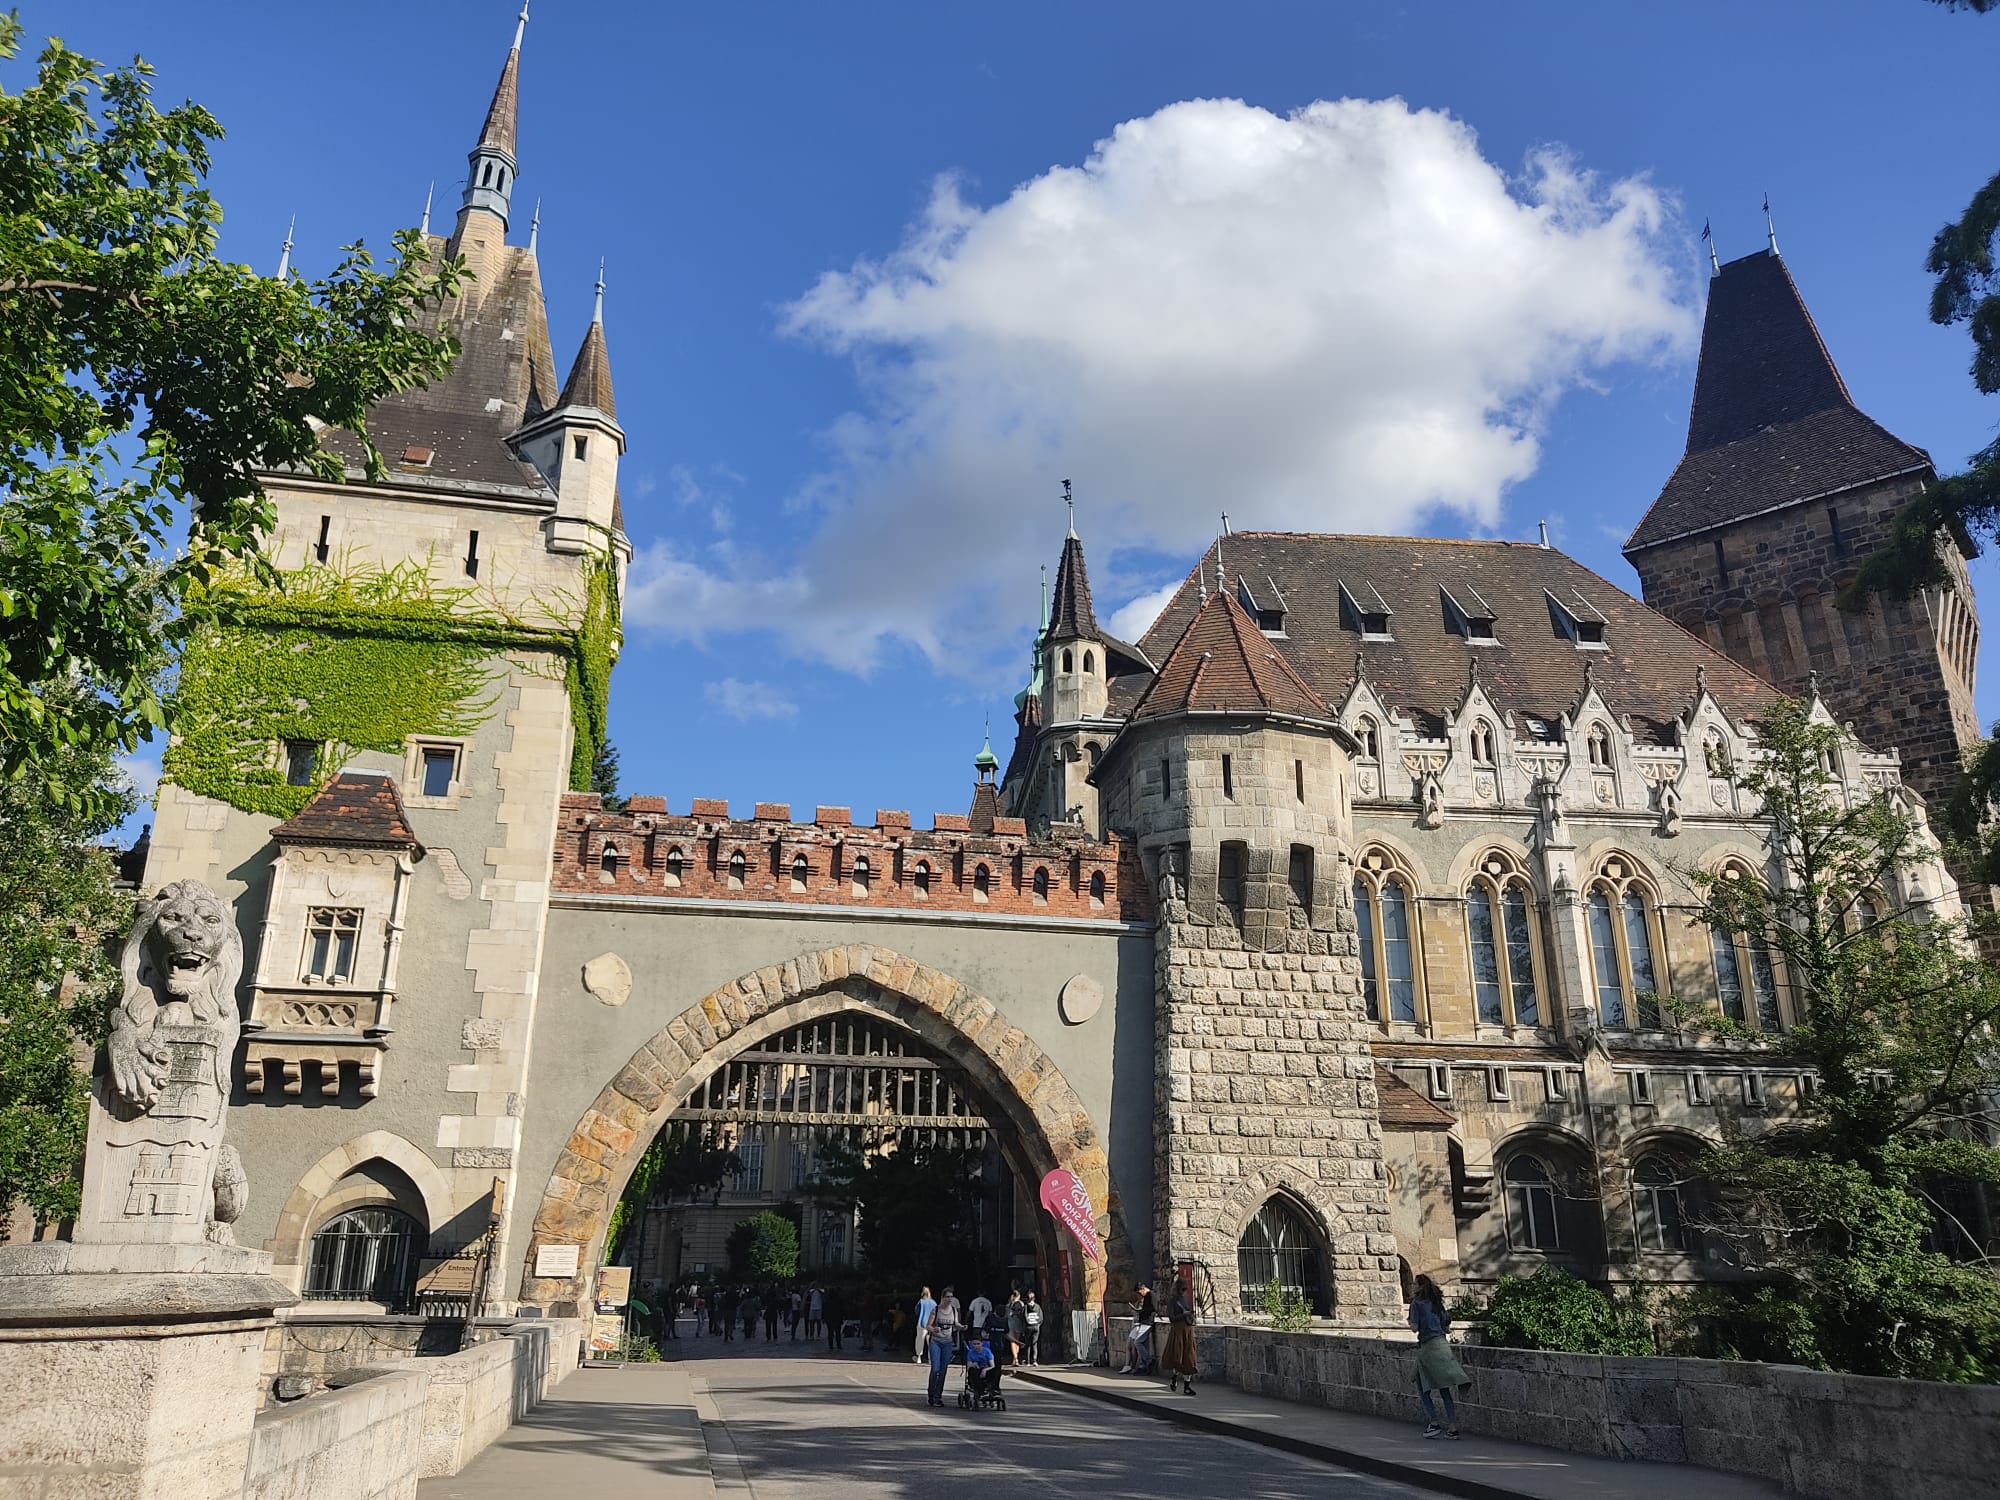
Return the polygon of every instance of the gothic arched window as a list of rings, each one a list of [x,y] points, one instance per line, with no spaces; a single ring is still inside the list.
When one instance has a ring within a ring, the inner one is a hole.
[[[1633,1166],[1632,1179],[1635,1215],[1641,1250],[1683,1253],[1691,1248],[1681,1188],[1681,1173],[1671,1159],[1656,1151],[1643,1157]]]
[[[973,878],[973,896],[975,901],[983,903],[989,899],[991,879],[989,867],[983,863],[976,866]]]
[[[872,877],[871,866],[866,856],[857,856],[853,862],[850,873],[851,894],[858,899],[865,899],[869,896]]]
[[[1475,765],[1492,766],[1496,763],[1495,756],[1494,734],[1491,724],[1481,719],[1473,727],[1470,734],[1471,759]]]
[[[1364,1002],[1369,1019],[1414,1023],[1418,1020],[1417,937],[1415,905],[1407,877],[1391,865],[1387,855],[1378,849],[1365,852],[1357,866],[1354,889]]]
[[[1303,1213],[1283,1197],[1273,1196],[1252,1216],[1238,1243],[1239,1301],[1244,1311],[1262,1311],[1264,1290],[1275,1281],[1282,1291],[1296,1292],[1312,1311],[1323,1316],[1330,1312],[1325,1295],[1320,1240]]]
[[[1089,898],[1093,907],[1100,908],[1104,905],[1106,890],[1106,883],[1104,874],[1101,870],[1092,872],[1089,883]]]
[[[664,879],[666,885],[673,886],[681,885],[685,864],[684,852],[677,846],[669,849],[666,857]]]
[[[1505,1166],[1504,1177],[1508,1229],[1513,1249],[1546,1252],[1562,1250],[1561,1222],[1555,1184],[1546,1164],[1537,1156],[1526,1152],[1514,1155]]]
[[[415,1220],[398,1209],[384,1207],[352,1209],[333,1218],[314,1233],[309,1246],[303,1296],[310,1300],[365,1300],[400,1306],[407,1301],[414,1281],[416,1247],[423,1234]]]
[[[1612,766],[1612,746],[1610,734],[1602,723],[1594,723],[1587,734],[1587,749],[1589,764],[1595,768],[1607,769]]]
[[[810,870],[808,859],[804,853],[797,853],[792,861],[790,873],[790,884],[792,892],[803,893],[808,889]]]
[[[1380,758],[1379,735],[1378,726],[1372,718],[1364,717],[1358,721],[1355,730],[1355,736],[1359,746],[1359,758],[1374,760]]]
[[[1083,670],[1086,675],[1094,673],[1094,653],[1086,649],[1083,655]]]
[[[743,887],[747,873],[747,859],[741,850],[732,852],[728,862],[728,881],[731,888],[738,889]]]
[[[1038,867],[1034,872],[1032,884],[1033,898],[1036,905],[1047,905],[1049,889],[1049,874],[1046,868]]]
[[[1607,859],[1589,888],[1586,906],[1593,972],[1598,998],[1601,1025],[1614,1029],[1660,1029],[1662,1022],[1660,995],[1665,992],[1655,960],[1659,922],[1656,899],[1622,858]]]
[[[1527,878],[1515,860],[1495,850],[1481,862],[1465,892],[1474,996],[1478,1020],[1485,1025],[1540,1025],[1532,894]]]
[[[1710,927],[1711,958],[1715,975],[1718,1003],[1723,1014],[1730,1019],[1774,1032],[1784,1029],[1775,967],[1767,942],[1761,933],[1733,932],[1722,926]],[[1743,867],[1732,865],[1722,873],[1725,881],[1755,881],[1755,877]]]
[[[914,869],[912,881],[915,896],[919,899],[928,899],[931,891],[932,872],[928,861],[919,861]]]

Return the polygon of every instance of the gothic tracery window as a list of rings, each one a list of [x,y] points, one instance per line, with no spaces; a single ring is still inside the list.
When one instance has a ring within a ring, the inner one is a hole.
[[[1395,868],[1383,850],[1366,850],[1356,868],[1354,895],[1364,1003],[1369,1020],[1414,1023],[1418,1018],[1418,989],[1416,960],[1417,918],[1409,878]]]
[[[1465,893],[1476,1014],[1481,1024],[1534,1026],[1540,1024],[1532,891],[1525,874],[1513,859],[1497,851],[1482,860]]]
[[[1589,762],[1594,768],[1609,769],[1612,765],[1612,747],[1609,732],[1602,723],[1594,723],[1587,734],[1587,750]]]
[[[1480,720],[1473,726],[1470,736],[1470,749],[1472,762],[1476,765],[1489,767],[1495,764],[1494,732],[1488,721]]]
[[[1561,1223],[1555,1182],[1546,1164],[1536,1155],[1522,1151],[1508,1161],[1504,1171],[1506,1214],[1510,1239],[1513,1249],[1546,1252],[1563,1250]]]
[[[1710,927],[1710,947],[1719,1007],[1726,1018],[1773,1032],[1784,1029],[1775,965],[1767,941],[1760,932],[1733,932],[1722,926]],[[1739,865],[1724,870],[1725,880],[1753,881],[1755,877]]]
[[[1672,1158],[1656,1151],[1641,1158],[1631,1169],[1635,1216],[1641,1250],[1657,1252],[1685,1252],[1691,1248],[1682,1192],[1681,1174]]]
[[[1613,1029],[1659,1029],[1662,1024],[1660,997],[1665,989],[1654,957],[1658,949],[1659,918],[1656,899],[1623,858],[1607,859],[1589,886],[1586,908],[1593,971],[1601,1025]]]

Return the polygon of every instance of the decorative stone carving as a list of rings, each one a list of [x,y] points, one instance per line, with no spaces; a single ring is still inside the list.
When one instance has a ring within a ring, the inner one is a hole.
[[[582,968],[582,982],[586,991],[604,1004],[615,1007],[623,1005],[629,997],[633,986],[633,975],[628,963],[616,952],[606,952],[586,962]]]
[[[1675,783],[1668,781],[1661,781],[1658,792],[1658,835],[1669,838],[1677,837],[1681,829],[1682,815],[1679,796]]]
[[[1101,983],[1088,976],[1079,973],[1067,981],[1060,992],[1059,1005],[1063,1020],[1071,1025],[1081,1025],[1094,1017],[1102,1006],[1104,991]]]
[[[1573,847],[1564,809],[1561,787],[1555,780],[1546,778],[1536,782],[1533,789],[1538,815],[1536,835],[1542,849]]]
[[[1435,771],[1425,771],[1420,786],[1419,797],[1420,801],[1419,826],[1431,830],[1442,828],[1444,820],[1444,795],[1441,782]]]
[[[82,1207],[74,1237],[80,1241],[150,1244],[234,1243],[228,1226],[243,1208],[248,1193],[239,1159],[222,1140],[233,1056],[241,1025],[236,996],[244,955],[231,912],[215,892],[197,880],[172,883],[141,904],[123,951],[124,994],[113,1014],[103,1065],[94,1077]]]

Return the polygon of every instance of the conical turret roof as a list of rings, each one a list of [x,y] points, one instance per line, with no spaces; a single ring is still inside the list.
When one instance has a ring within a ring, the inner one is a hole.
[[[1054,604],[1046,639],[1058,640],[1100,636],[1094,613],[1082,546],[1073,532],[1066,539],[1056,575]]]
[[[610,366],[602,319],[602,284],[600,280],[595,312],[558,401],[558,407],[586,406],[594,408],[615,420],[616,411]]]
[[[521,27],[517,26],[515,41],[507,56],[485,119],[476,149],[489,149],[504,152],[511,158],[515,154],[518,118],[518,78],[521,42]],[[522,19],[525,24],[525,10]]]
[[[1229,591],[1219,588],[1204,601],[1131,714],[1133,721],[1182,713],[1271,713],[1313,719],[1332,719],[1335,713],[1284,656],[1279,644],[1267,638]]]

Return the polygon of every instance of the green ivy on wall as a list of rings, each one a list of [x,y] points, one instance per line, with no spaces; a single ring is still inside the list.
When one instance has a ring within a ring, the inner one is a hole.
[[[283,576],[276,589],[244,577],[230,577],[215,589],[216,621],[197,631],[183,653],[171,714],[176,737],[163,755],[163,776],[191,792],[277,819],[298,813],[354,749],[399,754],[411,735],[469,735],[489,717],[500,696],[503,673],[491,664],[496,652],[525,648],[553,653],[566,671],[576,725],[576,759],[587,781],[591,750],[603,739],[610,667],[617,641],[615,582],[608,562],[590,565],[580,627],[574,631],[525,623],[502,612],[475,589],[440,586],[424,560],[411,560],[379,571],[317,566]],[[272,748],[292,739],[323,746],[311,785],[290,786]]]

